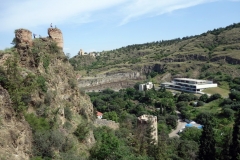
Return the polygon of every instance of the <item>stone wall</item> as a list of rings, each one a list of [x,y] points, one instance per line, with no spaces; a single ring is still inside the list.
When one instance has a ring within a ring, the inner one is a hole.
[[[50,38],[51,38],[57,43],[58,47],[63,48],[63,38],[61,30],[57,28],[48,28],[48,34]]]
[[[97,119],[94,121],[94,125],[98,127],[106,126],[110,128],[114,129],[114,130],[119,128],[119,123],[116,123],[115,121],[103,119]]]

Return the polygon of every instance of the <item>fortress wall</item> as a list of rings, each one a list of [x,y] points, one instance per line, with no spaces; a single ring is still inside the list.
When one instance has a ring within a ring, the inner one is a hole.
[[[115,121],[103,119],[97,119],[94,121],[94,125],[98,127],[106,126],[110,128],[114,129],[114,130],[119,128],[119,123],[116,123]]]

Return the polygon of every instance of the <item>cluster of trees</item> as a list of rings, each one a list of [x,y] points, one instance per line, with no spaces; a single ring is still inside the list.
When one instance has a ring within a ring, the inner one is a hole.
[[[173,95],[171,92],[167,91],[163,88],[157,91],[153,89],[142,92],[138,91],[138,84],[136,84],[135,88],[129,88],[121,90],[117,92],[107,89],[99,93],[89,93],[95,109],[107,115],[104,118],[114,120],[120,123],[120,129],[115,131],[105,128],[99,128],[94,132],[97,140],[99,141],[91,152],[92,158],[95,159],[101,158],[100,153],[100,146],[108,142],[102,137],[112,136],[110,139],[114,137],[116,141],[112,140],[111,142],[116,142],[114,149],[111,153],[108,153],[109,157],[120,159],[148,159],[225,159],[237,159],[240,150],[237,150],[240,144],[238,139],[239,137],[239,119],[240,115],[237,107],[233,109],[225,105],[235,104],[239,102],[238,96],[239,90],[231,90],[229,98],[222,98],[220,94],[214,94],[210,96],[204,94],[199,97],[190,93],[182,93]],[[137,117],[143,114],[150,114],[158,117],[158,145],[150,145],[151,137],[148,133],[152,132],[150,127],[143,130],[137,123]],[[187,128],[180,134],[180,138],[169,138],[168,133],[177,126],[177,117],[175,112],[177,109],[182,112],[183,118],[192,119],[203,125],[203,129],[191,128]],[[236,88],[240,84],[239,78],[234,78],[230,85]],[[216,112],[206,112],[206,110],[210,110],[211,104],[215,105],[217,102]],[[224,119],[228,120],[227,125],[223,127],[222,123]],[[118,149],[123,150],[122,154],[118,155]],[[210,106],[209,109],[201,110],[205,106]],[[235,124],[232,131],[231,124]],[[115,144],[109,144],[109,147],[113,145]],[[111,132],[110,136],[107,132]]]

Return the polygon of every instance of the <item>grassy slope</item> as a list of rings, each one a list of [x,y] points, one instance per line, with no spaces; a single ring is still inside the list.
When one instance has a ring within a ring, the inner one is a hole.
[[[240,76],[240,69],[239,65],[230,65],[225,62],[219,61],[211,62],[211,58],[215,58],[221,56],[229,56],[233,58],[240,59],[240,54],[238,54],[240,49],[240,22],[236,26],[232,25],[229,27],[221,28],[217,30],[209,31],[200,35],[196,36],[181,38],[160,42],[154,42],[136,45],[132,45],[109,51],[101,52],[101,56],[96,59],[96,61],[84,59],[80,58],[77,56],[71,59],[80,60],[76,62],[78,65],[82,64],[86,65],[83,68],[88,71],[88,75],[91,76],[108,72],[125,72],[140,69],[144,65],[151,65],[159,63],[164,63],[168,66],[167,67],[166,71],[171,73],[173,75],[177,75],[179,74],[186,77],[199,78],[200,73],[211,72],[215,73],[219,71],[226,73],[234,77],[236,76]],[[204,61],[194,60],[188,60],[188,55],[206,56],[209,59]],[[169,62],[165,63],[164,60],[165,58],[178,59],[178,58],[185,59],[183,62]],[[204,71],[201,70],[202,66],[206,64],[207,62],[211,67]]]
[[[211,94],[219,93],[222,97],[228,97],[229,92],[230,94],[229,90],[218,87],[213,87],[215,88],[208,88],[203,90],[204,93]]]

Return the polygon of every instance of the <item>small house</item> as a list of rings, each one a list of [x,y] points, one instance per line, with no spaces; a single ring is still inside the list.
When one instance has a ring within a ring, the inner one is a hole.
[[[97,111],[96,115],[98,119],[102,119],[103,113]]]

